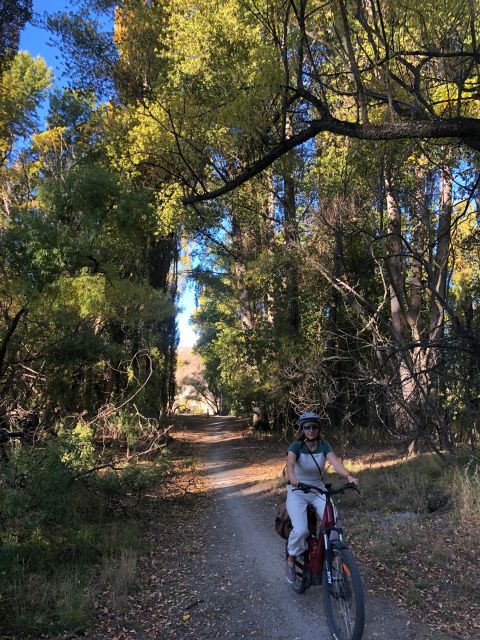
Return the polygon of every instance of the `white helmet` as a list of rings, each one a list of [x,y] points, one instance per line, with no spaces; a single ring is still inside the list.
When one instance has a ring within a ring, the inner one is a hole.
[[[321,419],[319,415],[313,412],[304,412],[299,418],[299,424],[302,428],[305,424],[310,423],[314,423],[320,425]]]

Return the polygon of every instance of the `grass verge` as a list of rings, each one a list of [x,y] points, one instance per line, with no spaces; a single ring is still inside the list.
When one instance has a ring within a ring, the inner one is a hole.
[[[64,458],[46,448],[35,457],[36,452],[19,460],[15,476],[3,474],[0,486],[0,509],[4,526],[0,538],[0,635],[1,639],[49,637],[54,638],[83,634],[96,624],[98,602],[103,601],[105,609],[118,611],[124,608],[137,580],[137,557],[146,551],[148,544],[144,535],[149,516],[149,500],[161,498],[161,493],[174,477],[172,460],[161,454],[147,462],[130,461],[118,466],[84,474],[65,465]]]
[[[480,613],[478,607],[478,594],[480,590],[480,569],[477,550],[480,539],[480,461],[474,457],[458,455],[441,460],[435,455],[420,455],[415,458],[400,462],[393,457],[388,457],[377,465],[366,459],[345,460],[346,467],[354,469],[361,482],[362,494],[360,499],[353,492],[343,495],[336,501],[347,533],[347,542],[365,568],[367,582],[372,592],[392,598],[423,622],[459,637],[472,639],[480,637]]]
[[[137,518],[128,518],[116,515],[108,522],[108,510],[102,507],[102,517],[95,522],[77,521],[74,526],[48,526],[38,527],[34,535],[24,541],[17,536],[5,541],[0,551],[0,629],[2,638],[35,637],[45,634],[52,638],[61,633],[79,633],[84,631],[92,624],[95,610],[93,606],[98,590],[107,588],[115,594],[115,604],[119,604],[135,581],[135,556],[142,548],[141,526]],[[98,566],[109,566],[108,576],[99,571]]]

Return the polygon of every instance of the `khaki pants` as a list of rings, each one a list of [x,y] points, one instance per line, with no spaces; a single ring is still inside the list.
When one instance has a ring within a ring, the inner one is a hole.
[[[306,540],[308,535],[307,508],[309,504],[314,506],[318,518],[322,519],[325,506],[325,497],[317,493],[305,493],[299,490],[294,491],[292,486],[288,486],[288,490],[286,502],[286,507],[292,523],[293,529],[288,539],[288,555],[295,556],[299,555],[306,550],[308,545]]]

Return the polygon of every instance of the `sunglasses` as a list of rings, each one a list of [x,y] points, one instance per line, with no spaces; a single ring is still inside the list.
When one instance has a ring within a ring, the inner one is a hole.
[[[320,429],[318,425],[305,425],[304,427],[303,425],[303,430],[306,431],[312,431]]]

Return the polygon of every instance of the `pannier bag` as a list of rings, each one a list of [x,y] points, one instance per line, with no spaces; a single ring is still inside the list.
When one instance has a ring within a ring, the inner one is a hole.
[[[289,535],[292,530],[292,524],[286,508],[285,504],[279,508],[277,515],[275,519],[275,529],[278,534],[284,539],[288,539]]]

